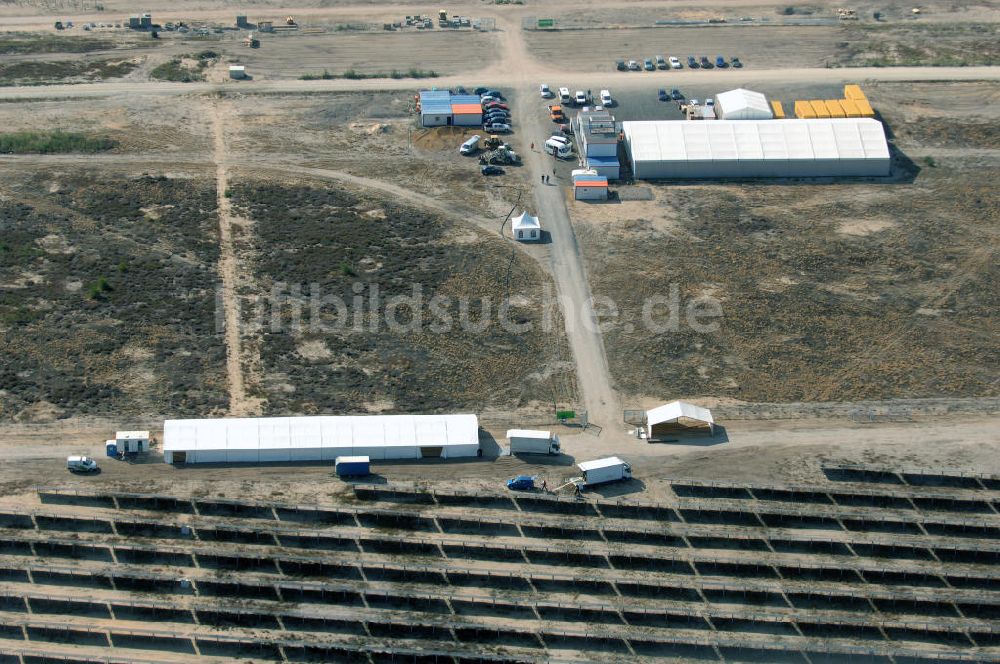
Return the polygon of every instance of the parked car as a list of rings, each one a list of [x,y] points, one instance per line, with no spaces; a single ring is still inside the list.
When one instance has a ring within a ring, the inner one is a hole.
[[[90,457],[84,456],[69,456],[67,459],[67,469],[73,472],[94,472],[99,469],[96,461]]]
[[[521,475],[513,478],[507,481],[506,483],[507,489],[514,490],[526,491],[534,489],[534,477],[530,476],[525,476]]]
[[[626,71],[627,69],[626,61],[624,60],[617,60],[616,63],[616,69],[619,71]]]
[[[489,91],[489,88],[482,87],[478,87],[474,89],[474,94],[480,96],[484,95],[485,94]]]
[[[658,100],[661,101],[668,101],[670,98],[666,90],[664,89],[659,89],[658,92]]]
[[[671,68],[674,69],[681,69],[682,65],[679,59],[674,56],[670,56],[668,60]]]
[[[689,69],[690,68],[695,69],[699,67],[697,60],[694,56],[688,56],[687,60]]]
[[[467,95],[469,94],[467,90],[462,86],[458,86],[456,89],[456,94],[461,95]]]
[[[601,104],[606,107],[614,105],[614,101],[609,90],[605,89],[600,91],[600,96]]]
[[[707,56],[701,56],[700,61],[700,67],[706,69],[710,69],[714,66]]]
[[[655,66],[653,60],[650,58],[644,59],[644,69],[647,71],[655,71]]]
[[[504,102],[505,98],[502,93],[496,90],[488,90],[485,94],[493,97]]]
[[[493,133],[509,133],[511,130],[511,125],[507,123],[491,123],[484,126],[484,129]]]
[[[698,106],[700,103],[698,99],[694,98],[692,99],[687,100],[687,104],[690,106]]]
[[[671,99],[678,101],[684,99],[684,96],[679,89],[672,89],[670,95]]]
[[[484,109],[492,109],[509,110],[509,106],[502,102],[495,101],[484,104]]]
[[[714,106],[714,99],[712,98],[706,98],[705,103],[705,107],[710,107]]]
[[[732,57],[731,60],[731,66],[734,68],[742,68],[743,64],[742,63],[738,57]]]
[[[628,65],[628,69],[631,71],[641,71],[641,65],[635,60],[629,60]]]
[[[501,175],[505,173],[504,169],[499,166],[490,165],[486,165],[481,167],[481,174],[485,176],[497,175]]]
[[[483,116],[487,121],[488,123],[499,122],[507,122],[511,116],[508,113],[499,109],[497,109],[484,114]]]
[[[481,104],[485,105],[492,102],[499,102],[499,99],[488,95],[486,95],[481,97]]]
[[[551,90],[548,85],[543,83],[539,88],[541,98],[550,98],[554,96]]]
[[[575,92],[574,98],[574,102],[578,105],[584,105],[588,103],[588,99],[586,93],[580,90]]]
[[[668,64],[662,55],[655,56],[655,60],[657,68],[663,70],[668,68]]]
[[[716,58],[715,65],[719,68],[724,68],[728,66],[724,56],[718,55]]]

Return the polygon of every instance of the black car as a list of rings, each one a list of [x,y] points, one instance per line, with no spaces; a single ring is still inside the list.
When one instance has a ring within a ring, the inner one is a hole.
[[[658,101],[669,101],[670,97],[665,89],[658,89]]]
[[[626,62],[623,60],[617,60],[616,63],[616,69],[619,71],[626,71],[627,69]]]
[[[489,91],[489,89],[484,87],[478,87],[474,89],[474,94],[479,96],[483,95]]]
[[[485,176],[496,175],[501,175],[505,173],[504,169],[502,167],[491,165],[481,166],[481,174]]]
[[[468,92],[464,87],[460,86],[456,88],[456,94],[461,95],[466,95],[469,93]]]
[[[504,96],[500,92],[496,90],[487,90],[485,94],[493,97],[502,101],[506,100]]]
[[[510,117],[510,112],[500,109],[490,109],[483,113],[483,116],[489,118],[503,118],[505,119]]]
[[[688,56],[687,60],[688,64],[688,68],[695,69],[699,67],[697,60],[694,56]]]
[[[701,56],[700,61],[700,66],[705,69],[710,69],[714,67],[714,66],[707,56]]]
[[[679,101],[685,98],[679,89],[672,89],[670,96],[672,100]]]
[[[734,68],[742,68],[743,64],[742,63],[738,57],[732,57],[731,60],[731,66]]]

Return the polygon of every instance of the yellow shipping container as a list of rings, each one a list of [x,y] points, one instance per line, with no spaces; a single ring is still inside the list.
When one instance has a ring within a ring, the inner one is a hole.
[[[875,114],[873,109],[867,100],[853,100],[855,105],[857,106],[860,113],[861,117],[870,118],[874,118]]]
[[[826,100],[825,105],[831,118],[845,118],[846,114],[840,104],[839,100]]]
[[[822,100],[810,100],[809,102],[817,118],[829,118],[830,116],[829,112],[824,101]]]
[[[849,84],[844,86],[844,97],[851,100],[867,100],[866,97],[858,85],[854,84]]]
[[[781,102],[773,100],[770,103],[772,108],[774,119],[785,119],[786,117]]]
[[[804,101],[800,100],[795,102],[794,108],[795,110],[795,116],[800,119],[815,119],[816,115],[809,101]]]
[[[862,117],[859,109],[856,103],[849,99],[838,100],[840,105],[843,109],[847,118],[855,118]]]

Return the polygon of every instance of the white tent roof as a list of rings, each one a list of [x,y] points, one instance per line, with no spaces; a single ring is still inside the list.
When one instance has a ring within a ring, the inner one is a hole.
[[[685,161],[813,160],[828,159],[889,159],[889,150],[882,123],[870,118],[844,118],[840,119],[721,120],[710,122],[673,121],[626,121],[622,126],[634,162]]]
[[[577,466],[581,471],[585,471],[625,464],[619,457],[609,457],[607,458],[578,463]]]
[[[530,215],[526,210],[520,216],[512,218],[513,229],[536,229],[540,228],[540,224],[538,218]]]
[[[709,424],[715,424],[710,410],[699,406],[680,401],[674,401],[650,410],[646,412],[647,423],[650,427],[663,422],[670,422],[682,417],[699,421]]]
[[[764,95],[760,93],[741,88],[717,94],[715,104],[720,119],[773,119],[773,113]]]
[[[167,420],[164,424],[163,451],[277,449],[425,446],[478,445],[478,418],[473,414],[441,415],[316,416],[298,417],[207,419]]]

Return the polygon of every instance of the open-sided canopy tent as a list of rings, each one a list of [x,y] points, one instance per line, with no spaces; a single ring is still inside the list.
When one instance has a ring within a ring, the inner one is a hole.
[[[647,437],[651,439],[689,429],[707,428],[710,432],[714,432],[714,420],[711,413],[708,409],[680,401],[674,401],[655,408],[646,412],[647,430]]]
[[[844,118],[840,119],[728,120],[709,122],[669,121],[623,122],[626,147],[636,179],[675,178],[869,176],[887,176],[890,172],[891,160],[883,126],[877,120],[866,118]]]
[[[479,451],[478,420],[474,414],[448,415],[311,416],[299,417],[167,420],[164,424],[163,456],[167,463],[252,463],[313,460],[333,460],[338,456],[368,456],[372,459],[402,459],[475,457]]]
[[[773,115],[771,108],[763,94],[744,89],[738,88],[717,95],[714,102],[715,114],[719,119],[736,120],[762,120],[771,119]]]

